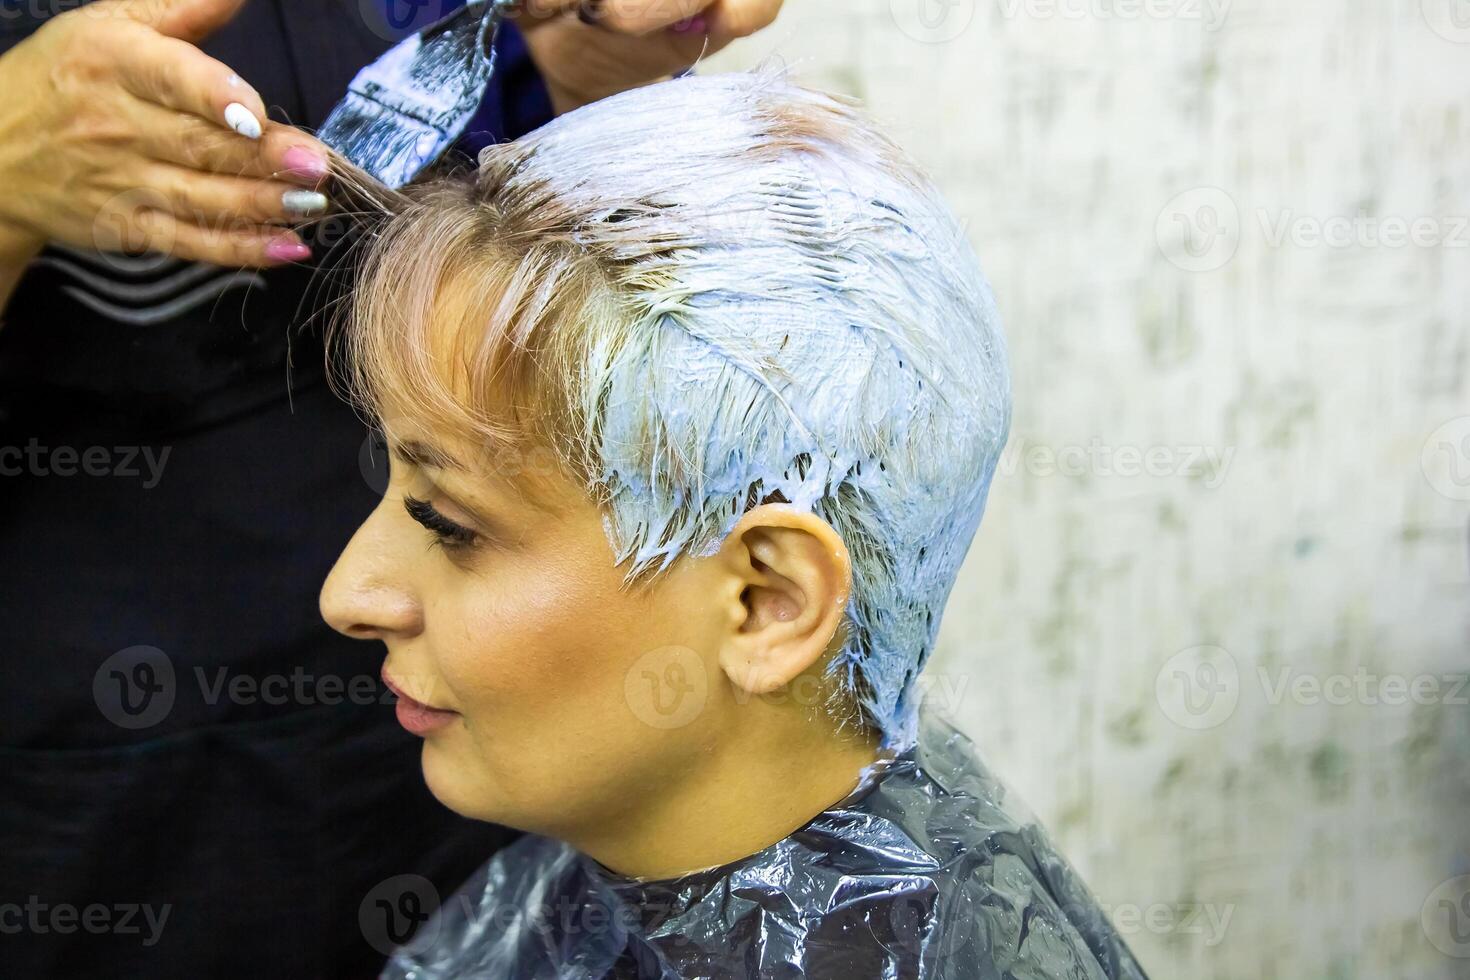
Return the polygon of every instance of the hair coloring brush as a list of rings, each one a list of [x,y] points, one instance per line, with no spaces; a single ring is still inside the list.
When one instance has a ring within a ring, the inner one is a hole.
[[[518,0],[468,0],[465,6],[436,23],[406,38],[356,75],[347,94],[333,110],[317,135],[322,141],[391,188],[400,188],[442,155],[459,136],[475,112],[494,69],[494,36],[502,19]]]

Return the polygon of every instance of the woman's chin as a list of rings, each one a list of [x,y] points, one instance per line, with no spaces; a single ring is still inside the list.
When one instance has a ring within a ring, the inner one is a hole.
[[[485,783],[482,763],[465,757],[442,739],[432,738],[425,741],[421,758],[422,772],[428,789],[442,805],[466,818],[508,825],[511,817],[496,793],[491,792]]]
[[[454,753],[447,751],[439,739],[427,739],[424,744],[421,757],[421,766],[426,785],[440,803],[463,816],[477,818],[474,794],[467,784],[467,774],[475,771],[471,766],[455,761]]]

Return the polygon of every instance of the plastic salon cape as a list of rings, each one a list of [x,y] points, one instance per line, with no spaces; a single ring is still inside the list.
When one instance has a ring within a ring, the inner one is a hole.
[[[868,769],[856,790],[790,836],[737,863],[667,881],[638,881],[616,875],[564,844],[529,834],[495,856],[390,961],[383,977],[420,980],[475,977],[508,980],[613,980],[840,978],[844,980],[1132,980],[1144,974],[1089,893],[1035,822],[1014,814],[1002,786],[980,764],[968,739],[936,718],[925,718],[916,748]]]

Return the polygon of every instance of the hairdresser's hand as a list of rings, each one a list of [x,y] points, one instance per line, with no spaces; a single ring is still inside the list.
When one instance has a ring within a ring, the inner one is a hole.
[[[518,18],[533,59],[548,87],[556,113],[562,113],[607,96],[670,76],[709,54],[772,23],[780,9],[783,0],[527,0]]]
[[[231,18],[244,0],[103,0],[56,16],[0,58],[0,236],[11,242],[23,235],[35,251],[49,240],[97,250],[153,251],[230,266],[266,266],[306,258],[310,252],[284,224],[325,206],[325,199],[310,190],[324,179],[326,156],[319,142],[293,128],[267,121],[261,97],[226,66],[201,52],[194,44]]]

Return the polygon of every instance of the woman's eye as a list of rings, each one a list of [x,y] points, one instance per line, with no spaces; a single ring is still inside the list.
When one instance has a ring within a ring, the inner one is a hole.
[[[472,546],[478,538],[477,532],[454,521],[443,514],[426,501],[416,498],[405,496],[404,501],[405,509],[411,518],[428,530],[434,535],[436,544],[451,548],[466,548]]]

